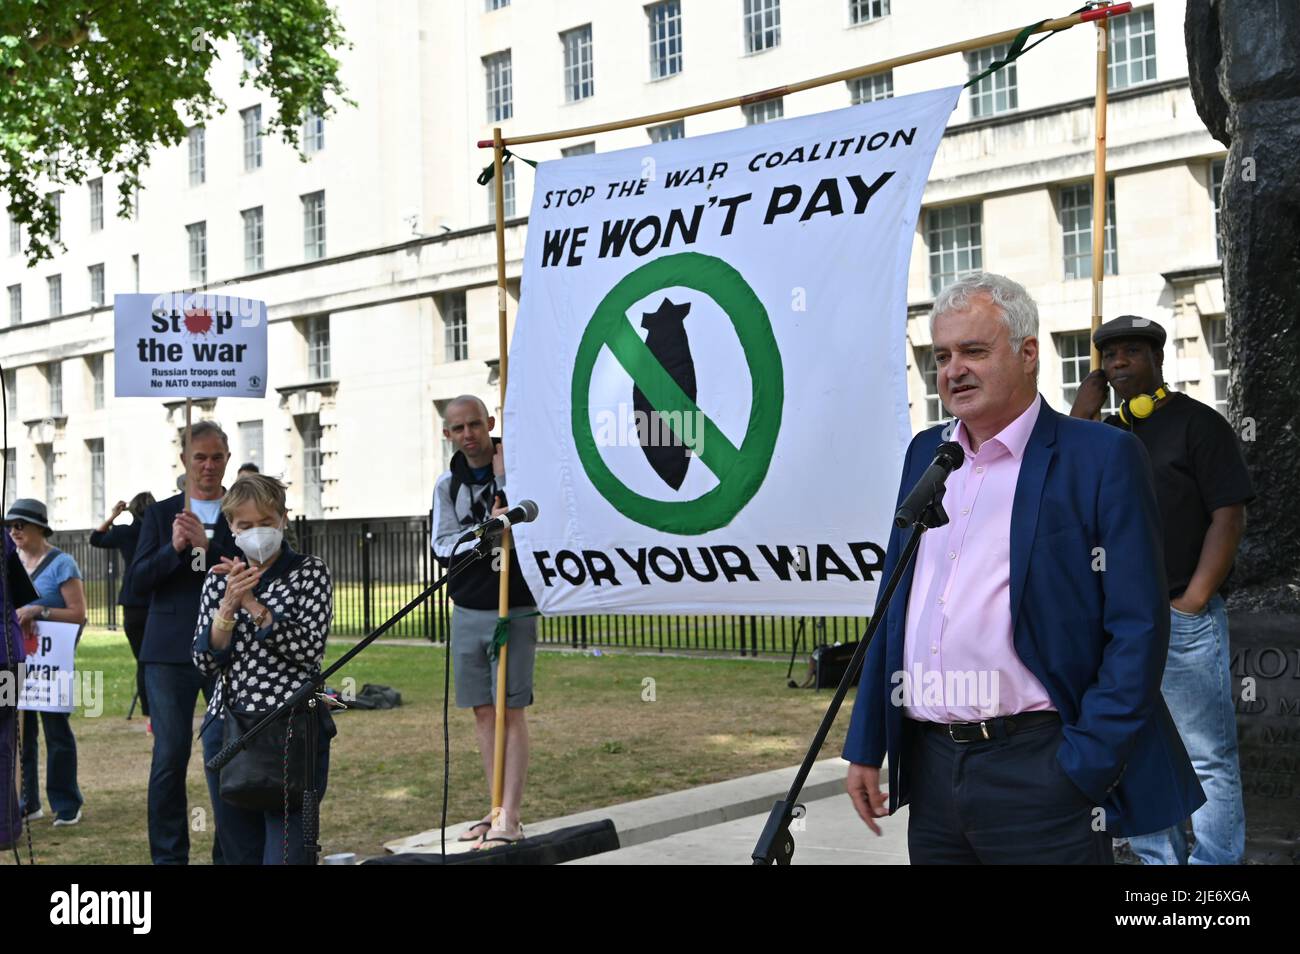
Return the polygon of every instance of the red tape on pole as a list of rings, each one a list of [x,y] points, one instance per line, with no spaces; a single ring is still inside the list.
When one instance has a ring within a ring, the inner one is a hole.
[[[1088,22],[1110,17],[1127,14],[1132,11],[1132,2],[1126,2],[1083,12],[1081,15],[1081,21]]]

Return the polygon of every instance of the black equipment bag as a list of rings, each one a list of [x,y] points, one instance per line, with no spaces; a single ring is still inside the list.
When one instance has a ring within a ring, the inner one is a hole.
[[[857,641],[839,644],[818,646],[812,652],[809,665],[810,669],[809,674],[813,689],[829,688],[837,688],[858,645]],[[851,685],[858,685],[861,669],[854,675]]]

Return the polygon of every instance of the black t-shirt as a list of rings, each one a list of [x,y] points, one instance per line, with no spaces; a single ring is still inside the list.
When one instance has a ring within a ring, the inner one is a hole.
[[[1229,422],[1212,408],[1182,393],[1171,392],[1168,400],[1145,419],[1136,419],[1132,430],[1144,444],[1150,457],[1163,528],[1166,571],[1171,599],[1181,594],[1193,577],[1214,509],[1249,502],[1254,498],[1252,484],[1236,436]],[[1117,415],[1109,416],[1104,423],[1126,428]]]

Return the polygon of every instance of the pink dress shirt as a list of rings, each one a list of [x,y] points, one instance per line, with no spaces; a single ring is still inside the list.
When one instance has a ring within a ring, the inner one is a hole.
[[[964,425],[958,422],[953,438],[965,451],[965,463],[949,477],[943,504],[951,522],[925,533],[920,546],[907,607],[904,654],[906,672],[892,674],[892,702],[903,706],[906,718],[935,722],[974,722],[997,716],[1055,709],[1040,681],[1023,665],[1014,648],[1009,586],[1010,530],[1013,502],[1023,454],[1040,412],[1041,395],[1015,420],[973,452]]]

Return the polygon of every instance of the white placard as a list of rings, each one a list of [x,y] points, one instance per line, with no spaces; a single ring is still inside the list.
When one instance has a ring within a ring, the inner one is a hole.
[[[36,649],[34,653],[29,653],[22,667],[24,677],[20,694],[18,708],[26,710],[69,713],[73,711],[75,696],[75,653],[77,640],[81,627],[75,624],[61,622],[37,621],[35,625]]]
[[[872,610],[894,509],[900,463],[910,437],[906,342],[907,275],[920,203],[934,155],[959,94],[954,87],[695,138],[541,163],[536,173],[505,413],[506,456],[512,500],[533,498],[540,506],[538,521],[516,528],[521,570],[544,613],[706,613],[860,615]]]
[[[265,397],[267,382],[267,327],[265,302],[214,294],[116,294],[114,302],[115,340],[115,396],[120,397],[150,397],[165,400],[180,398]]]

